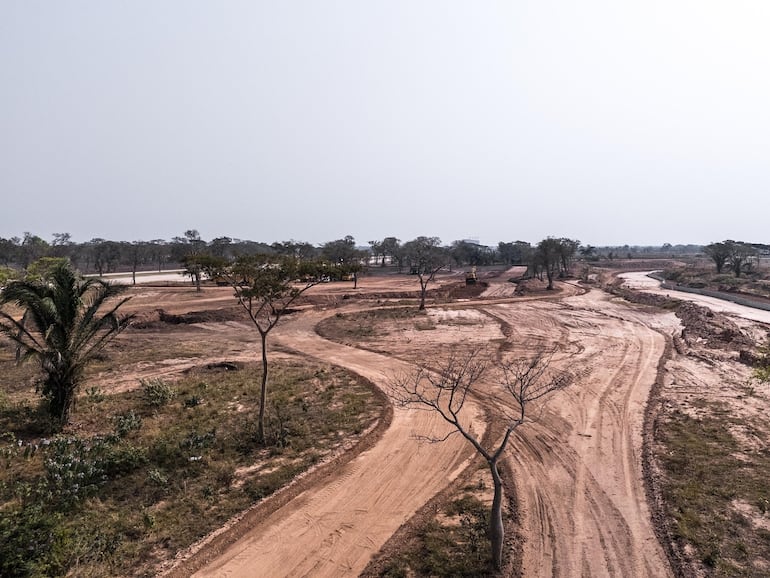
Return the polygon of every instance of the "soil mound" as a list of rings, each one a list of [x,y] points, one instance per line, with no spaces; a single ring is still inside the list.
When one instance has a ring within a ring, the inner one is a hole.
[[[676,308],[676,314],[682,321],[685,327],[682,332],[682,337],[686,343],[691,344],[697,341],[711,348],[725,348],[737,350],[753,347],[753,341],[731,320],[726,316],[690,302],[683,302]]]
[[[159,328],[165,325],[187,325],[201,323],[222,322],[243,320],[245,314],[240,309],[232,308],[207,310],[190,312],[182,314],[176,314],[170,313],[161,308],[152,311],[138,315],[132,323],[132,327],[138,329],[144,329]]]

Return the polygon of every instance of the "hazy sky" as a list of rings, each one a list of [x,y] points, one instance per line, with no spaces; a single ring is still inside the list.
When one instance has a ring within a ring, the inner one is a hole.
[[[70,232],[77,242],[97,237],[119,240],[167,239],[195,227],[206,240],[223,235],[267,242],[294,239],[318,243],[352,234],[360,244],[387,236],[437,235],[447,242],[472,236],[486,243],[519,239],[535,242],[547,236],[567,236],[592,244],[706,243],[727,238],[770,243],[770,4],[767,0],[511,1],[151,0],[0,0],[0,237],[32,232],[49,240],[54,232]]]

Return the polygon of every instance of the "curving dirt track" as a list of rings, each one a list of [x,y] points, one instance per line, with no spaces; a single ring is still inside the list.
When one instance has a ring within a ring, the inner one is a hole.
[[[374,448],[363,453],[341,469],[329,483],[306,491],[252,529],[236,528],[243,536],[199,571],[195,576],[250,577],[306,576],[323,577],[356,576],[391,535],[426,502],[450,483],[462,470],[471,456],[471,450],[457,435],[440,444],[426,444],[413,439],[415,435],[441,437],[448,431],[434,413],[396,409],[391,426]],[[411,369],[407,364],[381,355],[328,342],[315,334],[314,327],[324,314],[310,313],[282,328],[279,341],[286,346],[317,358],[349,368],[383,387],[394,374]],[[474,429],[481,435],[485,424],[473,414]]]
[[[463,307],[479,307],[499,322],[507,338],[503,350],[523,352],[560,345],[556,363],[578,376],[573,386],[553,396],[532,414],[534,420],[519,429],[508,454],[516,479],[524,535],[523,576],[671,576],[669,565],[653,531],[642,477],[641,456],[644,409],[668,335],[679,326],[673,314],[641,312],[594,290],[582,296],[568,287],[560,299],[464,302]],[[398,527],[458,475],[472,454],[467,444],[456,435],[444,443],[431,445],[415,441],[414,434],[435,435],[448,430],[432,413],[396,409],[391,426],[376,446],[350,461],[325,485],[311,488],[252,528],[235,527],[232,531],[241,537],[223,552],[200,551],[198,576],[356,576]],[[384,387],[389,377],[411,367],[396,358],[325,341],[314,333],[314,325],[330,312],[308,311],[282,326],[275,336],[282,346],[348,368]],[[491,407],[508,402],[490,388],[482,399]],[[478,406],[472,418],[479,435],[484,426]],[[426,358],[440,351],[441,344],[434,341],[422,354]],[[376,349],[395,352],[396,345],[381,343]]]

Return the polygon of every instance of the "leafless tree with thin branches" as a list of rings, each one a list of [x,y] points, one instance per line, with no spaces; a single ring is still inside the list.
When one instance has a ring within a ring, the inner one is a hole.
[[[526,422],[530,405],[567,386],[573,377],[565,372],[554,371],[551,366],[554,351],[540,352],[527,359],[501,360],[491,361],[480,348],[463,353],[454,351],[441,361],[437,372],[421,365],[414,373],[393,378],[391,397],[398,405],[437,412],[452,428],[448,434],[441,438],[421,438],[429,442],[442,442],[455,433],[462,435],[487,462],[493,481],[494,491],[489,530],[493,563],[496,569],[501,569],[504,540],[504,529],[502,511],[503,487],[498,465],[514,431]],[[479,439],[470,428],[467,418],[462,415],[466,402],[482,384],[486,373],[493,373],[492,379],[503,392],[512,399],[514,411],[506,411],[503,407],[495,406],[490,410],[497,411],[506,424],[502,439],[492,448],[484,447]]]

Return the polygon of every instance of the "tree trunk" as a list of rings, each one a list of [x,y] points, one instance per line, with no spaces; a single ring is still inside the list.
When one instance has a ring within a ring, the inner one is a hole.
[[[258,439],[260,443],[264,443],[265,439],[264,430],[264,417],[265,413],[268,373],[268,362],[266,348],[267,333],[260,332],[262,344],[262,368],[263,370],[261,384],[261,390],[258,421]]]
[[[494,490],[493,502],[491,510],[489,531],[491,544],[491,550],[493,563],[496,570],[500,570],[502,566],[502,561],[504,538],[504,528],[502,516],[502,481],[497,466],[497,459],[488,463],[493,478]]]
[[[49,416],[56,422],[57,430],[60,432],[69,421],[72,403],[74,399],[75,385],[57,380],[54,382],[49,382],[49,392],[48,396],[49,404]]]
[[[424,310],[425,308],[425,302],[427,287],[427,282],[423,282],[422,276],[421,278],[420,276],[421,295],[420,300],[420,304],[418,310]]]

